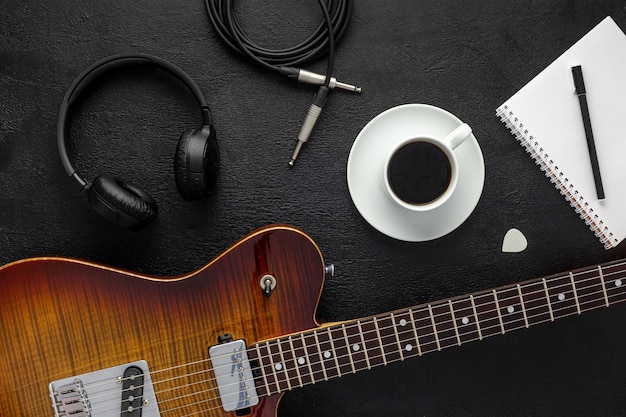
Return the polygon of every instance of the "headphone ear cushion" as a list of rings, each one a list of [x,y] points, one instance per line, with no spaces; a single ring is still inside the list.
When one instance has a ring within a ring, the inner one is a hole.
[[[219,149],[213,129],[209,125],[200,130],[194,129],[184,132],[179,139],[174,160],[176,185],[180,195],[187,200],[193,200],[212,195],[216,191],[219,169]]]
[[[108,175],[99,175],[92,183],[89,189],[88,196],[88,201],[92,208],[106,218],[116,224],[127,229],[134,230],[140,230],[146,226],[157,217],[158,209],[156,203],[149,195],[137,187],[118,178]]]

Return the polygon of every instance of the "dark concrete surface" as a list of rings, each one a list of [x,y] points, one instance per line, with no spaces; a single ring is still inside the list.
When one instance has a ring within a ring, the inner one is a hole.
[[[337,48],[335,77],[363,88],[362,95],[333,91],[312,138],[291,171],[287,167],[297,132],[316,88],[293,84],[241,60],[220,41],[210,25],[202,1],[125,1],[89,2],[73,0],[46,2],[0,0],[0,264],[40,255],[75,257],[154,275],[178,275],[204,265],[250,231],[270,223],[290,223],[304,230],[318,243],[327,261],[336,264],[337,276],[328,279],[319,304],[319,316],[330,321],[355,318],[624,257],[626,246],[606,251],[494,115],[496,108],[608,14],[626,29],[626,2],[617,0],[471,1],[434,0],[356,1],[350,27]],[[289,392],[281,403],[279,416],[614,416],[626,414],[625,307],[616,307],[451,349],[406,362]],[[471,125],[484,155],[486,176],[483,194],[473,214],[457,230],[435,241],[408,244],[376,232],[360,215],[350,199],[346,178],[346,162],[354,139],[367,122],[387,108],[406,103],[427,103],[446,109]],[[192,97],[176,81],[156,72],[129,71],[103,80],[91,93],[72,121],[72,140],[77,167],[88,180],[105,171],[138,184],[156,199],[160,213],[155,223],[140,233],[123,231],[102,219],[78,196],[60,164],[55,135],[59,105],[71,81],[92,62],[116,53],[150,53],[177,64],[197,82],[209,101],[221,149],[222,165],[218,193],[211,199],[192,203],[182,200],[175,190],[172,159],[179,134],[201,122]],[[253,37],[272,46],[289,45],[304,38],[322,17],[315,1],[248,1],[238,7],[242,22]],[[502,236],[514,226],[528,237],[528,248],[522,253],[501,253]],[[323,58],[307,68],[324,71]]]

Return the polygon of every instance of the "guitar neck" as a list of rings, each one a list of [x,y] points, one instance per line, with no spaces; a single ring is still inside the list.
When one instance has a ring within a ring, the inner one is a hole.
[[[248,356],[256,366],[257,393],[261,396],[270,395],[306,385],[360,371],[470,342],[593,310],[626,301],[626,260],[572,271],[478,292],[392,312],[340,323],[255,344],[248,348]]]

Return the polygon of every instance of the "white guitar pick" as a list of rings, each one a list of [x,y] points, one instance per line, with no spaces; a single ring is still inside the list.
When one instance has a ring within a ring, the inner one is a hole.
[[[502,248],[502,252],[521,252],[526,249],[527,245],[527,240],[523,234],[518,229],[512,228],[505,235],[503,241]]]

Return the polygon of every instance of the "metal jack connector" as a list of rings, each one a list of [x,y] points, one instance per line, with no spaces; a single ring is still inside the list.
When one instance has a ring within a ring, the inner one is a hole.
[[[296,160],[301,149],[303,144],[308,141],[309,138],[321,113],[322,109],[323,108],[311,103],[307,111],[307,114],[298,134],[298,141],[296,147],[289,163],[289,167],[293,167]]]
[[[300,129],[298,136],[298,142],[288,166],[293,167],[300,151],[304,143],[307,142],[316,124],[325,103],[329,89],[325,86],[321,86],[318,91],[312,103],[309,107],[304,121]]]
[[[327,76],[320,74],[305,70],[300,69],[297,78],[298,82],[315,85],[323,85]],[[330,89],[338,88],[353,92],[360,93],[363,91],[360,87],[337,81],[335,77],[331,77],[328,87]]]

